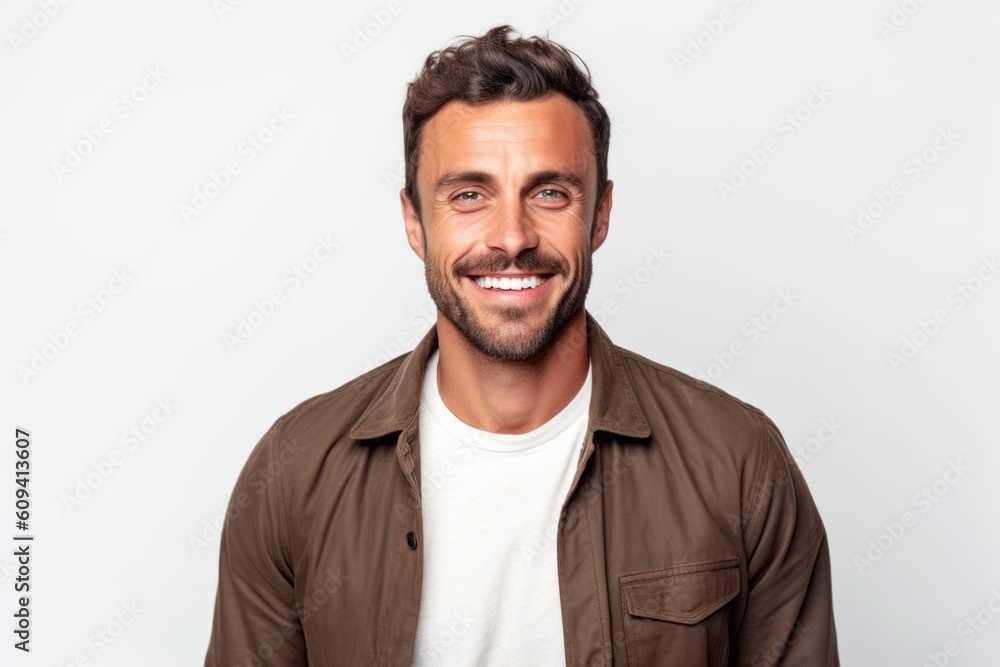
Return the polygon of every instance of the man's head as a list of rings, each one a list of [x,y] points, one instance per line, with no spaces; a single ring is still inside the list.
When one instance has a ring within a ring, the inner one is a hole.
[[[427,57],[423,69],[408,86],[403,111],[405,172],[405,191],[420,213],[420,199],[416,184],[422,130],[429,119],[451,100],[458,100],[471,104],[495,101],[528,101],[554,93],[561,93],[574,102],[587,119],[592,133],[592,148],[597,167],[597,200],[601,197],[608,178],[608,158],[611,130],[610,119],[591,83],[589,71],[581,60],[582,70],[575,62],[571,51],[551,41],[539,37],[513,38],[511,25],[494,27],[483,35],[432,53]]]
[[[424,262],[429,290],[439,310],[478,350],[495,359],[528,360],[542,353],[573,316],[581,314],[591,275],[591,254],[605,239],[611,205],[611,183],[606,179],[610,121],[588,78],[565,48],[540,38],[509,39],[510,26],[499,27],[461,44],[433,53],[409,88],[403,114],[407,185],[400,193],[410,244]]]

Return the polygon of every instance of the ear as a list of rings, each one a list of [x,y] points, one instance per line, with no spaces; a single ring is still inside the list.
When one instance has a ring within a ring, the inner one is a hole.
[[[408,241],[410,246],[421,260],[425,260],[425,236],[422,224],[415,206],[403,187],[399,192],[402,212]]]
[[[602,245],[606,238],[608,230],[613,199],[612,193],[613,187],[613,181],[609,180],[601,199],[597,206],[591,238],[591,252],[595,251]]]

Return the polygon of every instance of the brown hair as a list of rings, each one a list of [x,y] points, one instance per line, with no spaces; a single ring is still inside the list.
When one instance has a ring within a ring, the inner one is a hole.
[[[597,168],[597,202],[606,188],[608,169],[607,164],[610,139],[610,119],[591,83],[590,72],[581,58],[579,68],[574,60],[575,53],[556,43],[541,37],[509,38],[512,26],[504,25],[492,28],[479,38],[468,35],[465,41],[431,53],[417,77],[408,84],[403,113],[405,172],[405,191],[420,215],[420,207],[415,181],[422,127],[444,104],[456,99],[470,104],[493,101],[529,101],[555,92],[564,94],[582,110],[591,127]]]

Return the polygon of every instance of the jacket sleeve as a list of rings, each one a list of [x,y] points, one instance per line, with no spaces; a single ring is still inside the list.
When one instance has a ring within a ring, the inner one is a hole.
[[[833,610],[829,552],[824,525],[802,475],[776,426],[766,416],[760,415],[762,438],[760,465],[754,474],[748,497],[747,519],[743,529],[748,561],[748,599],[736,640],[733,664],[748,667],[806,666],[811,667],[838,667],[839,661]]]
[[[283,503],[282,480],[281,435],[283,421],[279,420],[263,437],[251,453],[237,481],[226,512],[221,539],[218,585],[212,630],[204,667],[298,667],[307,665],[304,637],[295,602],[294,578],[288,546],[289,542],[286,510]]]

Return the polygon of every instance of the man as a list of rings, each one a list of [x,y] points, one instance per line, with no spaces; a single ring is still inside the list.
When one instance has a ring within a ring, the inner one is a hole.
[[[408,242],[424,264],[428,287],[438,309],[437,323],[415,349],[329,393],[309,399],[278,420],[254,449],[236,485],[222,538],[218,595],[206,665],[741,665],[838,665],[825,530],[803,479],[774,424],[760,411],[707,384],[615,346],[583,307],[591,276],[591,255],[607,238],[613,185],[606,177],[610,122],[588,77],[564,48],[547,40],[513,38],[505,25],[433,54],[409,88],[403,112],[407,183],[400,195]]]

